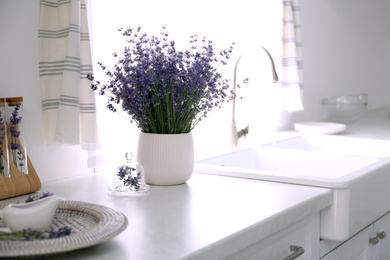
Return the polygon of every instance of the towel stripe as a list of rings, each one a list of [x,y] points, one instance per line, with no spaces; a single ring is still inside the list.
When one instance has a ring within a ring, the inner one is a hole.
[[[282,66],[284,67],[293,66],[297,66],[299,70],[300,69],[303,69],[303,64],[302,60],[298,60],[297,57],[285,57],[283,58],[282,59]]]
[[[80,33],[80,26],[75,24],[71,24],[70,23],[69,28],[57,30],[48,30],[40,29],[38,35],[39,38],[59,38],[68,37],[69,33]],[[89,38],[89,34],[87,33],[83,33],[83,38]]]
[[[42,103],[42,109],[45,110],[54,109],[58,109],[59,101],[59,99],[46,99],[48,100],[43,100]]]
[[[87,75],[88,74],[92,74],[93,70],[93,66],[91,65],[80,65],[80,59],[76,57],[74,57],[66,56],[66,60],[62,61],[43,62],[39,62],[39,68],[40,76],[42,76],[63,75],[63,72],[66,71],[80,73],[80,79],[85,79]]]
[[[59,105],[64,106],[79,107],[79,97],[74,96],[60,95],[59,104]]]
[[[71,0],[61,0],[53,2],[47,1],[49,0],[41,0],[40,5],[43,6],[51,7],[56,8],[62,5],[69,4],[71,3]]]
[[[96,105],[93,103],[85,103],[83,104],[84,103],[80,104],[80,113],[96,113]]]
[[[82,114],[87,114],[96,113],[96,105],[93,103],[79,103],[81,104],[75,103],[79,101],[76,101],[77,97],[64,96],[62,95],[60,99],[51,99],[43,100],[42,103],[42,110],[58,109],[60,104],[63,105],[73,107],[79,107],[81,115]]]
[[[296,86],[297,86],[297,85],[301,87],[302,84],[297,81],[282,81],[280,82],[283,87]]]

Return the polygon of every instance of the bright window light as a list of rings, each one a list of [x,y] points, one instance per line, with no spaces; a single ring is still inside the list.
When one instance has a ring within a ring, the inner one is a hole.
[[[262,45],[269,50],[275,61],[278,71],[280,58],[281,26],[281,2],[272,0],[247,0],[239,1],[205,0],[190,1],[180,0],[151,0],[139,1],[117,0],[93,0],[92,5],[92,20],[94,63],[101,62],[108,67],[113,66],[117,60],[111,56],[113,52],[121,53],[125,43],[125,38],[118,32],[118,28],[143,26],[143,31],[151,35],[158,34],[161,30],[162,25],[166,25],[166,29],[170,34],[170,38],[175,40],[178,49],[185,49],[189,46],[188,41],[190,35],[197,34],[201,36],[205,35],[213,41],[213,45],[216,51],[225,49],[235,42],[235,49],[229,64],[221,72],[226,77],[232,79],[234,63],[238,57],[243,51],[258,45]],[[251,78],[250,83],[239,89],[238,96],[244,96],[242,100],[237,101],[237,109],[236,116],[238,128],[244,128],[250,121],[255,130],[257,122],[265,127],[258,127],[264,129],[272,124],[273,119],[267,118],[267,113],[261,113],[272,105],[268,93],[273,85],[268,57],[258,48],[246,53],[239,63],[237,83],[246,77]],[[195,144],[195,157],[202,157],[210,153],[230,147],[230,135],[231,105],[226,105],[224,109],[216,111],[198,125],[193,132]],[[104,108],[107,100],[103,97],[99,97],[102,131],[106,141],[106,147],[120,153],[130,150],[135,153],[139,129],[127,121]],[[104,76],[99,67],[95,65],[95,77],[104,83]]]

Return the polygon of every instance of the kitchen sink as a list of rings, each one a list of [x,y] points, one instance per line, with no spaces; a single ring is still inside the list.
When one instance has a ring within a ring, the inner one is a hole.
[[[305,136],[298,136],[269,143],[266,146],[289,149],[318,152],[324,153],[339,154],[351,155],[381,158],[390,157],[390,141],[379,140],[358,138],[351,138],[334,135],[309,135]]]
[[[223,154],[200,160],[195,163],[195,172],[261,180],[329,188],[333,190],[333,205],[321,212],[321,238],[332,240],[345,240],[389,211],[390,207],[388,200],[390,193],[388,186],[390,182],[390,141],[355,138],[342,136],[326,136],[322,135],[304,136],[299,135],[294,137],[255,147],[235,149]]]
[[[259,146],[260,147],[242,149],[205,159],[197,162],[195,167],[198,172],[211,173],[264,180],[274,181],[324,187],[333,188],[348,188],[350,181],[354,179],[358,175],[363,175],[379,162],[380,158],[349,156],[347,155],[322,153],[288,149],[282,149],[273,147]]]

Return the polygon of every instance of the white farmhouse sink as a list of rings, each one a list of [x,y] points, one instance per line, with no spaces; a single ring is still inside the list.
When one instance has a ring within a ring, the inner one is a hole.
[[[390,142],[388,141],[371,139],[355,138],[351,138],[334,135],[309,135],[305,136],[297,136],[290,138],[277,141],[266,145],[267,146],[290,149],[326,153],[351,155],[371,157],[384,158],[390,156]]]
[[[381,159],[368,157],[359,157],[336,154],[331,154],[284,149],[260,146],[255,148],[247,148],[220,155],[197,162],[195,169],[199,172],[212,173],[232,176],[290,183],[333,188],[348,188],[351,181],[358,175],[360,176],[366,174],[371,170],[372,166],[378,163]]]
[[[345,240],[390,210],[389,200],[390,196],[390,142],[386,141],[352,138],[337,136],[323,136],[319,135],[308,137],[299,136],[258,147],[233,150],[227,153],[195,162],[195,171],[205,173],[261,180],[329,188],[333,189],[334,200],[333,205],[321,212],[321,238],[332,240]]]

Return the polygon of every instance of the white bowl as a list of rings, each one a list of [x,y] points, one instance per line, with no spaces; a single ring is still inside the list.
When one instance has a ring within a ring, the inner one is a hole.
[[[337,123],[323,122],[298,122],[300,123],[295,123],[294,126],[295,130],[302,133],[317,134],[336,134],[345,131],[346,127],[346,125]]]
[[[367,108],[367,104],[368,96],[367,94],[357,94],[353,95],[337,96],[335,97],[325,98],[322,100],[322,104],[328,115],[328,118],[332,121],[340,123],[350,123],[355,121],[359,119],[365,112]]]

